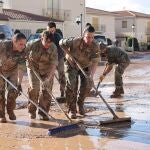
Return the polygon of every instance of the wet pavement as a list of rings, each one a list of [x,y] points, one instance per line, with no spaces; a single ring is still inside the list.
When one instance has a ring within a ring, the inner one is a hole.
[[[19,97],[17,101],[17,108],[15,111],[17,117],[17,121],[9,121],[4,124],[0,124],[0,150],[7,150],[11,149],[18,150],[44,150],[48,149],[57,150],[61,149],[62,150],[106,150],[150,150],[150,66],[149,68],[150,60],[150,54],[132,59],[132,62],[125,72],[124,77],[124,87],[125,93],[123,97],[111,99],[110,95],[114,89],[114,84],[113,80],[114,76],[112,71],[100,85],[99,89],[102,95],[111,107],[120,118],[131,117],[131,123],[128,122],[124,123],[115,123],[105,127],[99,126],[99,122],[105,120],[112,120],[113,117],[101,99],[97,97],[91,97],[87,98],[85,102],[86,115],[84,118],[78,114],[78,120],[83,120],[85,125],[83,127],[84,130],[75,131],[66,133],[67,134],[61,133],[60,135],[53,137],[48,136],[48,130],[58,126],[59,123],[66,123],[67,121],[66,117],[62,113],[56,106],[54,102],[51,108],[50,115],[58,119],[49,121],[42,121],[38,119],[38,115],[36,120],[29,120],[27,109],[26,110],[27,100],[23,96]],[[103,70],[104,66],[99,66],[97,70],[94,81],[96,86],[98,82],[98,77]],[[57,81],[55,81],[54,86],[54,95],[58,96],[59,94]],[[28,92],[27,91],[27,79],[25,76],[23,84],[24,93]],[[61,104],[61,108],[65,109],[65,105]]]

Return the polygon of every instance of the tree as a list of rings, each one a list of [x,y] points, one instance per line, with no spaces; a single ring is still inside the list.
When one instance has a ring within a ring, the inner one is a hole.
[[[132,46],[134,43],[134,49],[135,51],[139,51],[140,50],[139,45],[137,38],[133,37],[135,38],[129,37],[128,36],[126,43],[126,47],[129,48],[127,47],[132,47]],[[133,41],[133,44],[132,43]]]

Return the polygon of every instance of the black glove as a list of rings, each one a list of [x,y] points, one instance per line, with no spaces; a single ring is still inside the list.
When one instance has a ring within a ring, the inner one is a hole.
[[[17,88],[19,95],[21,95],[22,90],[22,86],[20,84],[16,86],[18,87]]]

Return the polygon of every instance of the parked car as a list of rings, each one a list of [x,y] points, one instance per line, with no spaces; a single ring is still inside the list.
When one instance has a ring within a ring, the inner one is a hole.
[[[7,25],[1,24],[0,27],[0,32],[4,33],[5,35],[6,40],[7,39],[11,39],[12,37],[13,32],[12,31],[11,27]]]
[[[104,35],[96,34],[95,34],[94,38],[99,44],[101,42],[107,45],[107,40],[105,36]]]
[[[33,42],[41,38],[41,33],[37,33],[33,34],[30,34],[30,35],[27,41],[29,42]]]

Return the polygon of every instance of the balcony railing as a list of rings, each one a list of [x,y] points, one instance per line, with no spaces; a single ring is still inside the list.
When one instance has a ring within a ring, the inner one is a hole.
[[[102,24],[101,25],[99,24],[92,24],[94,27],[96,32],[99,33],[97,32],[101,33],[105,33],[106,31],[106,25]]]
[[[49,9],[43,9],[43,15],[51,18],[60,20],[65,21],[70,21],[71,19],[71,10],[67,10],[57,9],[47,8]]]
[[[150,35],[150,28],[147,28],[145,32],[146,35]]]

